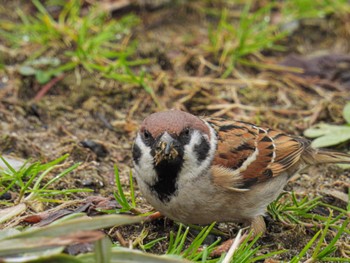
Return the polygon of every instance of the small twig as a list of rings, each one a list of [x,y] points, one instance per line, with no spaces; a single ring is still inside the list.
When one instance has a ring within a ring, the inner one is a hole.
[[[320,114],[324,108],[324,104],[322,103],[321,103],[314,108],[314,112],[311,116],[310,118],[309,125],[313,125],[317,120]]]
[[[195,88],[191,91],[185,96],[178,100],[178,103],[183,104],[184,104],[188,101],[192,99],[197,93],[200,89],[201,88]]]
[[[208,105],[198,106],[191,108],[194,110],[204,110],[202,109],[211,110],[223,110],[221,109],[229,110],[237,108],[250,111],[273,112],[275,112],[284,115],[290,115],[294,114],[303,115],[308,115],[312,114],[313,110],[302,110],[282,109],[276,109],[269,107],[259,107],[244,105],[236,103],[228,103],[224,104],[214,104]]]
[[[315,262],[315,259],[313,258],[311,258],[303,262],[306,263],[310,263]]]
[[[294,222],[294,223],[289,221],[289,222],[286,221],[280,218],[279,221],[284,225],[288,227],[292,228],[298,225],[301,225],[305,227],[306,228],[315,228],[313,227],[321,228],[323,225],[324,224],[308,223],[302,221]]]
[[[99,4],[99,7],[101,11],[113,12],[114,11],[120,10],[129,6],[132,4],[132,1],[128,0],[120,0],[116,1],[105,1]],[[94,0],[93,2],[92,0],[91,2],[95,4]]]
[[[63,74],[60,75],[54,78],[42,87],[40,91],[37,94],[34,99],[35,101],[39,101],[55,84],[64,78],[65,75]]]
[[[144,99],[143,98],[139,98],[137,99],[132,104],[132,106],[127,115],[127,119],[126,117],[127,120],[133,119],[133,116],[136,111],[137,110],[138,110],[141,103],[142,102],[144,102]]]
[[[350,257],[350,244],[346,243],[343,242],[340,248],[340,252],[343,257],[349,259]]]
[[[278,64],[270,64],[266,63],[252,62],[245,60],[240,60],[241,64],[254,67],[261,69],[277,71],[278,72],[286,72],[297,73],[301,74],[304,73],[304,69],[303,69],[299,67],[286,66]]]
[[[73,138],[74,140],[78,140],[78,138],[73,134],[64,126],[62,125],[63,126],[59,126],[59,130],[62,132],[66,135]]]
[[[129,245],[129,242],[125,240],[121,233],[118,231],[115,232],[116,236],[116,237],[121,246],[126,247],[130,246]]]
[[[217,72],[221,70],[220,67],[217,66],[205,59],[203,55],[200,55],[198,56],[200,63],[214,71],[218,71]]]
[[[178,78],[179,81],[200,83],[198,82],[207,83],[217,84],[228,85],[233,85],[244,86],[248,85],[261,86],[266,87],[269,83],[269,81],[260,79],[223,79],[204,77],[182,77]]]
[[[202,110],[204,109],[209,110],[213,110],[232,109],[237,108],[250,111],[258,111],[263,108],[259,107],[251,106],[235,103],[227,103],[225,104],[218,104],[204,105],[200,106],[192,107],[193,110]]]

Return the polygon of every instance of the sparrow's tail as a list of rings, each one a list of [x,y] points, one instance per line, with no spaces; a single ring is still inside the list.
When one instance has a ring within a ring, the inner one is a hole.
[[[348,162],[350,165],[350,154],[343,153],[325,149],[316,149],[310,148],[312,149],[307,149],[303,157],[306,163],[312,164],[333,163],[343,163],[347,164]]]

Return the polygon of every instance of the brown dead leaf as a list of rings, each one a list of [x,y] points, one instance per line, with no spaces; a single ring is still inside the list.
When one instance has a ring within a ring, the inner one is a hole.
[[[109,210],[119,208],[121,208],[114,198],[109,197],[95,196],[90,196],[86,198],[86,201],[89,202],[89,206],[87,209],[87,211],[88,215],[95,214],[99,211],[97,210]]]
[[[119,208],[118,203],[112,198],[107,198],[99,196],[89,196],[82,202],[80,206],[75,209],[65,209],[50,211],[51,212],[46,211],[41,213],[30,215],[24,218],[23,221],[24,222],[32,224],[36,224],[36,226],[43,226],[48,225],[60,218],[70,214],[76,213],[85,212],[89,215],[94,215],[99,213],[98,209],[99,210],[108,210],[112,209]]]
[[[44,212],[37,214],[28,216],[23,219],[23,222],[34,224],[36,224],[36,226],[43,226],[48,225],[57,220],[67,215],[74,213],[80,212],[82,211],[76,210],[63,209],[61,210],[49,212]],[[86,210],[86,209],[87,208],[83,209]]]

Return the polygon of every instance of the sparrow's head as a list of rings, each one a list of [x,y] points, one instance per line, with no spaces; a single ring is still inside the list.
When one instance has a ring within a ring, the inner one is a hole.
[[[178,182],[182,175],[186,176],[200,173],[204,166],[208,166],[214,155],[216,144],[215,134],[212,128],[203,120],[191,114],[182,111],[174,110],[156,113],[147,117],[143,122],[135,140],[133,148],[133,158],[137,175],[151,187],[158,184],[162,184],[163,189],[165,184],[172,184],[172,186],[165,186],[166,190],[162,190],[170,192],[169,187],[174,191]]]

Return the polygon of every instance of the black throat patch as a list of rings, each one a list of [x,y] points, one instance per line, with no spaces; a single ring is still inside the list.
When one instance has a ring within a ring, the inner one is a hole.
[[[151,187],[153,191],[157,193],[159,199],[164,203],[170,201],[171,197],[176,194],[177,187],[176,180],[177,182],[178,175],[182,167],[182,158],[180,162],[180,160],[175,162],[168,162],[164,161],[162,162],[157,166],[155,168],[158,177],[158,181],[152,186]]]

